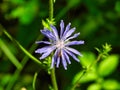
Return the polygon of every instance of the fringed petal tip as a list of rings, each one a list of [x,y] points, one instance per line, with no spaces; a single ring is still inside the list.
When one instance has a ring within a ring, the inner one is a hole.
[[[60,21],[63,22],[63,20]]]
[[[71,24],[69,21],[68,25],[70,26]]]
[[[46,44],[51,44],[51,42],[45,41],[37,41],[34,43],[39,44],[43,43]]]
[[[35,53],[39,53],[36,49]]]
[[[79,44],[84,44],[86,42],[82,40],[80,41],[81,43]]]
[[[64,67],[65,70],[67,70],[67,67]]]

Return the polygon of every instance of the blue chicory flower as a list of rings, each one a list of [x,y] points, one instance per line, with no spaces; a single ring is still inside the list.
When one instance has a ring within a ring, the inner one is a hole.
[[[77,36],[81,33],[77,33],[73,35],[72,35],[75,30],[75,28],[70,29],[70,27],[71,23],[69,23],[66,27],[65,29],[63,20],[61,20],[60,27],[60,35],[59,35],[57,30],[55,26],[51,25],[50,26],[52,30],[52,31],[49,30],[45,28],[42,30],[41,31],[42,34],[46,36],[46,37],[50,39],[50,41],[38,41],[35,43],[42,44],[40,43],[48,44],[48,46],[45,46],[41,48],[36,50],[35,53],[38,53],[43,55],[39,58],[42,59],[43,59],[50,55],[54,50],[54,55],[52,57],[51,68],[53,68],[56,64],[57,69],[59,66],[60,62],[62,63],[65,70],[67,69],[67,63],[70,64],[71,64],[70,57],[68,56],[70,56],[75,60],[79,62],[79,59],[75,56],[77,55],[82,56],[82,54],[80,52],[73,48],[72,48],[68,46],[77,45],[84,44],[84,41],[80,40],[81,41],[70,41],[73,39],[77,37],[79,37]]]

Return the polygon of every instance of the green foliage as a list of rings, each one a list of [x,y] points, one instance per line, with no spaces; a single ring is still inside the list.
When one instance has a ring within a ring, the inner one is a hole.
[[[91,84],[88,88],[87,90],[101,90],[101,85],[96,83],[95,84]]]
[[[82,71],[76,74],[74,78],[72,83],[75,84],[75,82],[77,82],[77,80],[79,80],[79,83],[86,83],[86,82],[90,82],[96,80],[98,76],[97,75],[95,71],[90,71],[88,72],[89,73],[84,75],[82,78],[80,79],[80,76],[82,76],[83,72]],[[80,80],[79,80],[80,79]]]
[[[96,57],[94,53],[90,52],[82,52],[83,56],[84,57],[79,57],[80,61],[80,63],[81,63],[83,67],[87,68],[94,60],[95,62]]]
[[[120,89],[119,85],[120,85],[116,80],[108,80],[104,81],[103,85],[103,89],[108,90],[108,89],[113,90],[119,90]]]
[[[5,35],[14,43],[28,56],[34,61],[40,65],[41,65],[41,62],[36,58],[32,55],[30,54],[32,53],[30,53],[17,41],[13,38],[12,37],[11,35],[4,30]],[[12,59],[10,59],[15,61],[11,53],[9,53],[8,57],[9,56],[12,56]],[[4,46],[1,40],[1,43],[3,47],[2,50],[3,48],[5,49],[8,47],[5,47],[5,44]],[[7,49],[6,53],[8,53],[9,52],[8,49]],[[17,67],[17,63],[16,65],[17,61],[17,59],[15,64]]]
[[[82,1],[80,0],[67,0],[68,4],[68,7],[71,8],[75,7],[77,5]]]
[[[119,25],[120,11],[120,0],[53,0],[54,4],[54,19],[48,19],[49,15],[49,9],[48,0],[3,0],[0,3],[0,24],[7,30],[4,33],[4,29],[0,27],[0,90],[23,90],[21,89],[33,90],[33,88],[39,89],[49,90],[47,89],[54,90],[51,84],[51,80],[49,78],[50,73],[50,69],[45,71],[41,70],[37,77],[35,73],[44,67],[40,67],[42,63],[46,66],[50,66],[51,62],[49,57],[45,60],[40,62],[37,58],[40,56],[33,53],[37,47],[37,45],[35,45],[36,38],[39,37],[37,40],[41,40],[46,39],[40,34],[39,29],[46,28],[50,29],[49,24],[58,26],[61,19],[65,21],[65,25],[66,23],[71,22],[72,27],[76,27],[76,32],[80,32],[81,34],[78,40],[80,39],[85,40],[85,44],[82,46],[77,46],[78,50],[83,54],[83,57],[79,57],[81,63],[72,62],[67,71],[60,68],[56,70],[57,83],[58,83],[60,90],[68,90],[65,88],[71,87],[71,80],[74,85],[78,80],[77,88],[74,90],[120,90],[119,68],[119,64],[120,44],[119,39],[120,29]],[[96,48],[101,59],[97,61],[97,55],[95,50],[94,52],[94,47],[99,47],[103,45],[102,48]],[[38,65],[32,61],[39,63]],[[43,47],[40,45],[38,47]],[[34,77],[34,82],[32,81]],[[10,34],[6,33],[9,32]],[[105,45],[102,44],[106,43]],[[111,48],[112,45],[112,50]],[[32,86],[33,82],[33,87]],[[79,85],[80,82],[80,87]],[[47,71],[47,75],[46,74]]]
[[[24,0],[11,0],[12,3],[16,4],[20,4],[24,3]]]
[[[105,45],[102,45],[102,49],[96,48],[95,48],[99,53],[99,54],[96,60],[95,61],[95,56],[94,54],[89,52],[90,53],[86,52],[88,53],[84,53],[82,54],[86,57],[81,58],[80,57],[82,66],[85,66],[85,69],[82,69],[84,70],[79,72],[74,76],[72,84],[75,85],[79,84],[80,83],[85,83],[93,81],[96,81],[96,83],[90,85],[87,89],[90,90],[94,89],[97,90],[101,90],[101,88],[108,89],[118,89],[118,87],[119,83],[116,82],[115,84],[113,81],[113,86],[108,85],[107,87],[106,84],[112,84],[108,82],[110,81],[109,79],[107,83],[107,81],[104,81],[104,77],[108,76],[109,75],[114,72],[117,67],[119,62],[119,56],[117,55],[109,55],[109,51],[110,52],[112,48],[110,47],[112,46],[106,43]],[[75,86],[73,86],[72,90],[75,89]],[[97,62],[98,64],[96,67]],[[106,58],[103,58],[104,57]],[[101,60],[103,61],[100,61]]]
[[[0,81],[0,86],[3,86],[7,85],[11,77],[12,76],[8,74],[6,75],[2,75],[3,78],[0,80],[1,82]],[[1,90],[1,89],[0,88],[0,90]]]
[[[47,30],[51,30],[50,25],[55,25],[55,19],[49,20],[47,17],[46,21],[42,20],[43,27],[49,29]]]
[[[31,1],[27,2],[25,2],[21,0],[22,1],[18,0],[17,1],[19,2],[13,2],[16,3],[20,4],[18,7],[13,10],[12,11],[9,16],[13,18],[18,18],[20,23],[24,24],[28,24],[32,22],[36,15],[38,10],[38,6],[37,2],[33,1],[29,2]],[[13,0],[15,1],[17,0]]]
[[[81,58],[81,63],[82,65],[86,65],[88,66],[87,69],[82,69],[84,70],[79,72],[74,76],[72,84],[75,84],[76,82],[79,83],[85,83],[95,81],[96,83],[90,85],[87,89],[88,90],[101,90],[101,88],[104,88],[105,90],[108,89],[118,89],[119,83],[115,81],[115,82],[110,81],[112,80],[104,81],[104,77],[106,77],[113,73],[117,67],[119,62],[119,56],[117,55],[111,55],[109,56],[105,59],[100,62],[99,62],[97,66],[93,65],[96,64],[92,62],[95,62],[95,56],[94,54],[89,52],[89,53],[87,52],[86,54],[84,51],[83,55],[88,58]],[[114,83],[113,84],[113,85],[110,84]],[[86,63],[87,62],[89,63]],[[106,85],[107,84],[109,85]]]
[[[102,53],[103,58],[104,57],[108,56],[110,51],[112,50],[111,45],[110,45],[106,43],[104,44],[106,45],[102,45],[102,49],[96,48],[95,48],[101,55]]]
[[[119,57],[116,55],[112,55],[108,57],[104,60],[102,61],[101,61],[99,65],[98,70],[99,75],[103,77],[103,76],[107,76],[111,74],[117,67],[119,62]]]
[[[117,1],[115,6],[115,10],[119,13],[120,13],[120,1]]]

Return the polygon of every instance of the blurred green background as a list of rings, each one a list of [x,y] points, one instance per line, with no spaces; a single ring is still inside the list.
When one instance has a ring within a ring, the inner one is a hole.
[[[78,63],[73,60],[71,65],[68,65],[68,70],[66,71],[61,67],[58,69],[56,69],[56,73],[58,84],[59,90],[67,90],[72,81],[74,84],[74,82],[81,72],[80,72],[83,68],[81,67],[87,66],[91,63],[96,59],[98,54],[94,47],[100,48],[106,42],[112,46],[112,51],[110,52],[110,56],[106,59],[100,62],[93,68],[93,72],[88,73],[91,74],[84,77],[87,77],[80,80],[80,86],[75,89],[78,90],[120,90],[120,64],[119,60],[120,50],[120,1],[118,0],[57,0],[54,4],[54,17],[56,22],[56,26],[59,31],[59,26],[60,20],[64,20],[66,26],[70,22],[72,23],[71,27],[76,27],[76,31],[81,33],[77,40],[84,40],[86,44],[76,47],[82,54],[83,52],[84,57],[79,59],[81,59],[81,63]],[[30,50],[32,45],[34,45],[38,35],[40,40],[44,39],[43,34],[42,36],[39,29],[43,29],[42,20],[46,20],[49,15],[49,9],[48,0],[0,0],[0,23],[14,39],[16,39],[23,47],[31,52],[35,57],[39,58],[39,55],[34,54],[36,47]],[[20,67],[19,62],[24,61],[25,55],[13,42],[9,40],[9,38],[2,33],[2,28],[0,27],[0,65],[0,90],[32,90],[32,83],[34,74],[36,71],[40,71],[36,82],[36,90],[49,90],[51,83],[50,76],[43,70],[34,62],[30,59],[24,63],[24,67],[20,70],[15,67]]]

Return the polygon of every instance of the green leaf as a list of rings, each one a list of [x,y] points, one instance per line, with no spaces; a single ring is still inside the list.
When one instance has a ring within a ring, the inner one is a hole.
[[[95,71],[91,71],[87,72],[87,74],[84,74],[86,75],[82,78],[81,78],[80,82],[83,83],[92,81],[96,80],[98,76],[97,75]]]
[[[116,68],[119,62],[118,60],[118,56],[116,55],[112,55],[110,56],[104,60],[100,63],[98,68],[98,72],[100,76],[106,76],[112,73]]]
[[[115,10],[118,12],[120,12],[120,1],[117,1],[115,6]]]
[[[84,76],[80,79],[80,77],[82,76],[83,72],[80,72],[76,74],[75,77],[73,78],[73,82],[72,83],[74,84],[76,82],[79,80],[79,83],[86,83],[87,82],[93,81],[96,80],[98,76],[97,75],[95,71],[89,71],[89,72],[87,72],[86,74],[84,74]],[[79,79],[80,79],[80,80]]]
[[[96,58],[94,54],[91,52],[82,52],[83,56],[84,57],[79,57],[80,61],[80,62],[82,65],[83,66],[87,67],[92,63],[93,63],[94,60],[95,62],[95,58]]]
[[[101,85],[97,83],[93,83],[95,84],[91,84],[87,89],[88,90],[101,90]]]
[[[115,80],[106,80],[103,84],[103,86],[104,90],[120,90],[120,88],[119,83]]]
[[[42,20],[42,26],[43,24],[44,28],[48,28],[46,29],[51,30],[50,24],[51,25],[55,25],[55,19],[54,18],[51,20],[50,21],[47,17],[46,20]]]
[[[0,41],[0,47],[1,49],[9,59],[19,70],[20,68],[21,70],[22,66],[17,59],[13,54],[8,47],[1,38]]]
[[[23,4],[19,6],[13,10],[11,11],[10,16],[10,17],[15,18],[19,18],[20,23],[24,24],[28,24],[31,23],[31,22],[35,17],[37,13],[38,7],[38,3],[34,2],[36,1],[30,1],[32,2],[27,2],[27,4]],[[8,16],[9,16],[9,15],[8,14]]]
[[[42,25],[46,28],[50,30],[50,26],[49,23],[43,20],[42,21]]]

